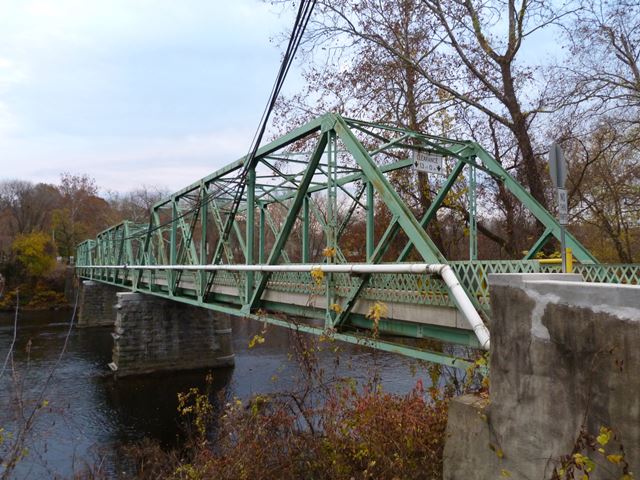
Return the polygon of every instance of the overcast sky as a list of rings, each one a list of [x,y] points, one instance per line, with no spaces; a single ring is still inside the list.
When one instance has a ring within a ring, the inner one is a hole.
[[[102,190],[127,191],[143,184],[177,190],[246,153],[279,66],[281,46],[269,40],[291,24],[292,16],[257,0],[60,0],[34,1],[0,0],[0,180],[17,178],[40,182],[58,182],[60,172],[86,173],[95,178]],[[287,88],[295,88],[295,76],[287,80]]]

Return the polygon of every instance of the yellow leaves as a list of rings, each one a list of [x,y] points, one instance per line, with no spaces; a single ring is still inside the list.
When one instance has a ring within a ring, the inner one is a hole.
[[[587,472],[591,472],[595,467],[595,463],[587,456],[580,453],[575,453],[573,456],[574,463],[579,467],[580,467]]]
[[[323,282],[324,278],[324,272],[319,268],[313,268],[310,273],[312,278],[316,284],[317,286],[321,286]]]
[[[257,416],[260,411],[269,401],[268,397],[260,395],[256,395],[250,402],[250,406],[251,410],[253,416]]]
[[[45,399],[45,400],[42,401],[41,406],[43,408],[45,408],[49,405],[49,401]]]
[[[585,462],[585,459],[589,458],[580,453],[577,453],[573,455],[573,457],[575,464],[579,466],[583,466]]]
[[[606,456],[607,460],[612,463],[618,465],[616,464],[620,464],[623,461],[624,457],[624,455],[620,454],[611,454]]]
[[[187,393],[178,392],[178,405],[177,410],[181,416],[193,415],[192,420],[196,428],[198,435],[199,442],[206,443],[206,428],[213,411],[213,407],[209,400],[207,393],[200,393],[199,388],[191,388]]]
[[[374,335],[377,335],[379,327],[379,322],[381,318],[387,315],[388,309],[387,305],[384,302],[376,301],[370,308],[368,313],[366,316],[373,321],[374,326],[373,329]]]
[[[505,469],[501,469],[501,471],[500,476],[504,478],[510,478],[512,476],[510,472],[509,471]]]
[[[634,477],[633,476],[631,473],[626,473],[619,479],[622,480],[633,480]]]
[[[481,357],[474,361],[476,367],[482,367],[487,365],[487,358],[484,356]]]
[[[489,446],[490,449],[495,452],[496,456],[500,459],[501,459],[504,457],[504,453],[501,448],[498,447],[490,443]]]
[[[596,439],[599,444],[603,446],[607,445],[607,444],[610,440],[612,436],[612,430],[602,426],[601,428],[600,426],[600,432]]]
[[[259,333],[255,334],[248,344],[248,348],[251,349],[258,345],[265,343],[265,335],[267,331],[267,325],[268,324],[264,323],[263,327]]]
[[[464,187],[457,190],[451,190],[448,194],[443,201],[443,205],[449,207],[464,204],[466,196],[468,192],[468,188]]]
[[[343,311],[342,306],[336,303],[332,303],[329,308],[334,312],[338,314],[339,314]]]
[[[49,236],[42,232],[36,232],[32,233],[19,235],[13,240],[12,249],[20,263],[26,268],[28,274],[36,277],[44,275],[48,272],[55,266],[54,247],[51,242]]]
[[[384,302],[376,301],[371,307],[368,312],[367,317],[373,320],[376,325],[381,318],[387,315],[388,309],[387,305]]]
[[[266,341],[265,340],[264,336],[260,334],[256,334],[250,341],[248,346],[250,349],[255,347],[257,345],[262,344]]]
[[[326,247],[323,251],[323,256],[325,256],[327,258],[332,258],[336,256],[337,252],[336,248],[332,247]]]

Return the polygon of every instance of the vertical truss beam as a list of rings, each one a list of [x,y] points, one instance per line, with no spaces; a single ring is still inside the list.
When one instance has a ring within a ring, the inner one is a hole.
[[[254,265],[254,235],[255,213],[255,182],[256,178],[255,167],[248,172],[247,183],[246,224],[246,236],[245,263],[248,265]],[[253,290],[254,286],[254,272],[246,272],[245,299],[248,301]]]
[[[328,141],[328,134],[323,132],[320,137],[300,183],[300,187],[296,194],[282,229],[277,237],[266,264],[271,265],[276,264],[280,257],[283,248],[299,213],[302,206],[303,200],[307,194],[307,190],[310,184],[324,151]],[[248,310],[255,308],[265,289],[270,275],[264,273],[261,277],[246,308]]]
[[[374,216],[375,208],[375,201],[374,190],[372,182],[368,181],[365,183],[366,187],[366,199],[367,203],[366,210],[366,261],[371,264],[375,246],[375,241],[374,237],[375,233],[375,220]]]

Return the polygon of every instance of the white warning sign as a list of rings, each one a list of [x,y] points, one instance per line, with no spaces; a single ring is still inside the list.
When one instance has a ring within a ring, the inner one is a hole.
[[[414,158],[416,169],[425,173],[432,174],[445,175],[446,173],[444,167],[444,157],[440,155],[429,153],[419,152],[415,152]]]

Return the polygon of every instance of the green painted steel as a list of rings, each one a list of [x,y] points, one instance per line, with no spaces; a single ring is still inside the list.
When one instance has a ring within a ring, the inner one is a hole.
[[[405,262],[414,249],[419,262],[450,264],[476,308],[486,317],[490,315],[488,274],[551,271],[555,268],[531,259],[550,238],[559,234],[559,225],[495,159],[474,142],[449,139],[351,119],[328,112],[259,149],[252,163],[244,157],[153,205],[147,225],[122,222],[77,245],[76,265],[78,276],[236,315],[247,316],[266,322],[355,343],[365,343],[381,349],[454,366],[469,365],[452,352],[460,348],[477,348],[477,342],[468,329],[432,325],[427,322],[383,318],[375,323],[355,307],[361,302],[368,305],[378,302],[424,308],[424,312],[457,308],[444,282],[433,275],[370,274],[359,276],[335,273],[322,276],[306,273],[284,272],[273,273],[215,272],[176,270],[134,270],[126,268],[92,268],[101,265],[167,265],[315,263],[382,263],[401,232],[407,240],[396,262]],[[477,260],[476,205],[475,186],[483,181],[478,172],[501,182],[547,229],[531,248],[527,259],[515,261]],[[469,193],[470,261],[447,261],[426,232],[457,182],[463,182]],[[450,171],[423,217],[419,221],[394,188],[390,177],[413,168],[412,153],[418,150],[445,156]],[[640,277],[638,265],[602,265],[570,234],[567,241],[579,263],[574,269],[588,280],[637,284]],[[415,342],[426,337],[442,343],[438,351],[428,351]],[[307,296],[310,301],[298,304],[282,301],[286,294]],[[242,168],[249,168],[242,196],[236,203]],[[386,334],[412,339],[413,345],[390,342]],[[374,330],[382,336],[363,339],[362,332]],[[353,243],[353,229],[360,231],[362,245]],[[375,214],[379,208],[389,212],[386,221]],[[387,229],[376,239],[375,225]]]
[[[583,265],[579,264],[574,266],[574,272],[582,275],[585,281],[601,283],[613,283],[635,285],[640,285],[640,264],[599,264],[595,265],[591,264]]]

